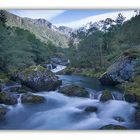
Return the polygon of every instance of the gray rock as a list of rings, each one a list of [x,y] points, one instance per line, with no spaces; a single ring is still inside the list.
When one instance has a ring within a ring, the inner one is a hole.
[[[119,59],[115,61],[114,64],[111,65],[105,73],[101,76],[99,80],[100,80],[100,82],[104,85],[116,85],[125,81],[129,81],[134,75],[135,67],[136,65],[135,60],[136,58],[130,55],[126,55],[126,54],[121,56],[118,58]]]
[[[65,85],[67,86],[61,87],[59,88],[59,92],[64,94],[68,96],[72,96],[83,97],[89,97],[89,93],[88,92],[85,88],[75,85]]]
[[[21,83],[22,84],[36,91],[45,91],[56,90],[56,88],[62,84],[62,80],[61,82],[56,75],[49,70],[44,68],[41,66],[32,66],[28,68],[27,67],[24,71],[18,72],[17,72],[12,76],[15,80],[19,80]]]
[[[106,90],[104,90],[100,98],[100,101],[103,102],[111,100],[113,100],[113,97],[110,91]]]
[[[21,102],[24,103],[35,103],[33,104],[43,103],[45,100],[45,98],[41,96],[30,94],[32,93],[26,93],[22,95],[21,98]]]
[[[5,92],[0,92],[0,102],[1,104],[12,105],[17,104],[17,96],[11,93]]]

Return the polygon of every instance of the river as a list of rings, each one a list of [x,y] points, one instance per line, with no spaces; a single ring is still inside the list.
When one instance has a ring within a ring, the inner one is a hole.
[[[83,86],[90,92],[90,98],[70,97],[66,96],[62,94],[57,91],[43,92],[34,93],[34,94],[46,97],[46,102],[41,104],[21,104],[20,98],[19,96],[18,104],[13,106],[8,106],[9,110],[4,121],[0,123],[0,129],[5,130],[9,129],[11,130],[15,129],[16,130],[30,130],[34,129],[37,130],[93,130],[98,129],[103,126],[109,124],[114,124],[126,126],[131,129],[134,129],[135,127],[134,117],[136,104],[131,104],[125,101],[122,93],[116,89],[112,87],[105,87],[100,85],[99,81],[95,78],[90,78],[79,76],[73,76],[59,75],[59,77],[62,81],[62,85],[71,84],[75,84]],[[102,89],[110,89],[115,99],[103,103],[99,101],[100,96]],[[88,106],[96,106],[99,111],[90,113],[84,111],[84,108]],[[114,119],[114,117],[122,117],[125,121],[121,122]]]

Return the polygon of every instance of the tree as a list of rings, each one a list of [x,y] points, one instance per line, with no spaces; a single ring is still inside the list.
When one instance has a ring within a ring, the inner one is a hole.
[[[125,17],[120,13],[119,13],[115,21],[117,25],[122,25],[124,22],[126,18],[127,17]]]
[[[114,21],[114,20],[110,18],[106,18],[108,19],[102,20],[101,19],[100,24],[102,24],[102,31],[104,31],[106,33],[111,26],[113,25]]]
[[[140,10],[135,10],[133,11],[137,14],[135,15],[140,15]]]
[[[0,24],[1,22],[4,26],[6,22],[7,21],[6,18],[6,11],[2,10],[0,10]]]

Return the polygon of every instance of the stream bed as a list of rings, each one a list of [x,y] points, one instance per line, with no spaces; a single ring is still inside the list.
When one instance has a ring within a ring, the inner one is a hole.
[[[88,90],[90,94],[90,98],[74,97],[69,97],[62,94],[57,91],[43,92],[33,93],[36,95],[42,96],[46,98],[46,102],[41,104],[21,104],[20,97],[19,95],[18,104],[13,106],[8,106],[9,110],[4,121],[0,123],[0,129],[5,130],[33,130],[31,129],[40,130],[95,130],[100,128],[103,126],[110,124],[121,125],[131,129],[135,129],[135,123],[134,119],[135,109],[136,103],[131,104],[125,101],[123,97],[123,93],[112,87],[105,87],[100,85],[99,81],[95,78],[90,78],[79,76],[73,76],[59,75],[59,77],[62,81],[62,85],[73,84],[80,85],[84,87]],[[101,102],[99,101],[101,93],[103,89],[109,89],[112,93],[114,99],[106,102]],[[96,112],[85,112],[85,108],[89,106],[93,106],[97,107],[98,111]],[[124,119],[124,121],[119,121],[114,119],[114,117],[120,117]]]

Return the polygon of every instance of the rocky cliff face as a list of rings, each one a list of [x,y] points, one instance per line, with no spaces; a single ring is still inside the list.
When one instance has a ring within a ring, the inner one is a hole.
[[[108,69],[100,78],[100,82],[104,85],[116,85],[120,83],[124,83],[123,82],[131,80],[134,75],[135,75],[135,71],[137,67],[137,59],[140,55],[138,52],[139,52],[139,49],[138,49],[131,50],[127,51],[120,56]]]

